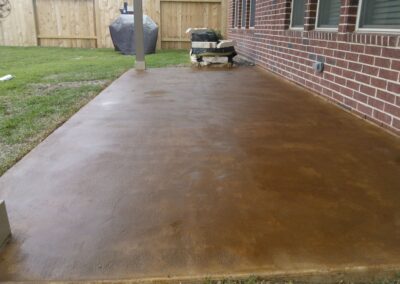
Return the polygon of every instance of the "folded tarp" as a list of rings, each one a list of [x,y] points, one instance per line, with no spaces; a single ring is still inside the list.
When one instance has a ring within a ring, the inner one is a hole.
[[[192,31],[191,36],[191,41],[194,42],[217,42],[220,40],[217,34],[212,30],[206,30],[200,29],[202,30],[196,30]]]
[[[191,54],[193,54],[199,56],[218,56],[216,55],[223,56],[236,55],[236,53],[234,47],[232,46],[233,47],[219,48],[192,48]]]
[[[220,40],[218,44],[217,43],[217,48],[221,48],[234,47],[235,43],[234,41],[230,40]]]
[[[195,41],[197,42],[192,42],[191,44],[192,48],[217,48],[218,42],[199,42]]]

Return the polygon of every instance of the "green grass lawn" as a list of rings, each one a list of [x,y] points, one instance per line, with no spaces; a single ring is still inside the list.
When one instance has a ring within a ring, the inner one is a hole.
[[[109,49],[75,49],[31,47],[26,48],[16,47],[0,47],[0,77],[9,74],[16,76],[12,81],[0,82],[0,176],[9,168],[78,110],[95,96],[111,82],[134,65],[134,56],[124,56]],[[156,54],[146,56],[147,67],[162,67],[189,64],[189,58],[188,51],[161,51]]]

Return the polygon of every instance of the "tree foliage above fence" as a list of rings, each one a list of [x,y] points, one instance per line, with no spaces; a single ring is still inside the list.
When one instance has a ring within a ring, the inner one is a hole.
[[[10,0],[0,0],[0,19],[3,19],[10,15],[11,11],[11,5],[9,1]]]

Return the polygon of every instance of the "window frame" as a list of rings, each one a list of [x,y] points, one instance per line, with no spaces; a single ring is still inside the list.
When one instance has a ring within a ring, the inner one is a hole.
[[[363,0],[359,0],[358,8],[357,12],[356,27],[356,32],[371,33],[385,33],[396,34],[400,33],[400,28],[396,29],[397,28],[364,28],[360,27],[360,23],[362,7],[364,1]]]
[[[304,31],[304,27],[305,21],[304,19],[303,25],[302,27],[293,27],[293,22],[294,2],[297,0],[292,0],[291,3],[291,12],[290,19],[290,23],[289,27],[291,31],[292,30]],[[303,17],[304,18],[304,14]]]
[[[231,28],[235,28],[236,20],[236,0],[232,0],[232,17]]]
[[[338,27],[321,27],[317,26],[320,24],[318,22],[319,18],[319,14],[320,4],[321,0],[318,0],[317,3],[317,7],[315,23],[315,30],[320,31],[326,31],[333,32],[338,31],[340,23],[340,20],[341,14],[339,11],[339,22],[337,26]],[[341,11],[341,8],[340,9]]]
[[[242,6],[241,13],[241,29],[246,29],[247,25],[247,1],[249,0],[238,0],[241,1],[241,8]],[[244,26],[243,24],[244,22]],[[244,4],[246,5],[243,5]]]
[[[240,15],[238,15],[239,9],[239,5],[238,5],[241,0],[234,0],[235,2],[234,20],[234,29],[238,29],[239,25],[238,27],[239,20],[238,16]]]
[[[252,2],[252,0],[248,0],[250,1],[249,19],[249,29],[253,29],[255,28],[256,18],[255,20],[256,10],[256,0],[254,0],[254,2],[254,4],[252,5],[253,0]],[[252,13],[251,14],[252,8],[252,6],[254,5],[255,6],[254,9],[254,24],[252,27],[251,23]]]

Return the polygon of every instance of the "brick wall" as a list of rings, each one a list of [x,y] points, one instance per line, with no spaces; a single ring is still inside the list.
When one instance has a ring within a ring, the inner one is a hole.
[[[304,31],[290,30],[291,0],[256,0],[256,21],[255,28],[241,27],[239,19],[237,28],[233,27],[233,14],[234,0],[230,0],[228,19],[229,23],[228,38],[236,40],[238,53],[253,60],[262,67],[276,73],[334,101],[347,109],[388,129],[400,135],[400,34],[368,33],[363,33],[356,31],[356,24],[358,0],[342,0],[340,21],[338,31],[333,32],[319,31],[315,30],[317,0],[306,0]],[[324,72],[320,73],[313,72],[312,65],[316,61],[321,61],[325,63]]]

